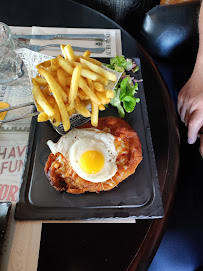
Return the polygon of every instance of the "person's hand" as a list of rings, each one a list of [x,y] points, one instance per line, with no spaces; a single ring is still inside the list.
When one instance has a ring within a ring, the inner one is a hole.
[[[200,131],[203,126],[203,73],[202,69],[195,69],[192,75],[188,81],[181,90],[178,97],[178,111],[180,115],[181,120],[183,121],[188,128],[188,142],[189,144],[193,144],[196,140],[199,135],[200,137]],[[200,151],[203,158],[203,135],[201,135],[200,142]]]

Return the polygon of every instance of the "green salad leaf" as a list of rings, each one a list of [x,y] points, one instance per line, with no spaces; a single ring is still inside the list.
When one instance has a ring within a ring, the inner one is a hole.
[[[121,118],[124,118],[125,114],[124,110],[121,104],[120,97],[120,88],[115,87],[117,88],[115,88],[115,93],[113,98],[111,100],[110,104],[115,107],[117,107],[118,113]]]
[[[125,57],[123,56],[117,56],[114,58],[110,59],[110,64],[107,64],[109,68],[113,69],[119,72],[130,71],[132,68],[133,64],[131,59],[125,59]]]
[[[134,62],[130,59],[125,59],[125,57],[124,56],[118,57],[120,56],[116,56],[116,57],[110,60],[110,64],[106,64],[106,66],[112,69],[123,73],[114,90],[114,96],[111,100],[110,104],[115,107],[117,107],[118,113],[121,118],[125,118],[125,110],[128,114],[129,113],[133,111],[136,105],[136,104],[140,102],[140,99],[135,97],[135,94],[137,94],[138,87],[138,83],[133,81],[134,78],[131,78],[130,75],[126,75],[126,71],[133,71],[134,73],[138,71],[139,70],[139,66],[137,66],[135,62]]]

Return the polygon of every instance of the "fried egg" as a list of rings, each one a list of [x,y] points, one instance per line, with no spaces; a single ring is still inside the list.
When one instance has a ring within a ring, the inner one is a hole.
[[[52,153],[55,154],[59,152],[68,160],[71,167],[79,176],[85,180],[96,183],[103,182],[113,177],[117,171],[117,167],[116,163],[117,153],[114,143],[115,138],[112,134],[93,128],[76,129],[76,128],[61,137],[57,143],[53,143],[50,139],[47,143]]]

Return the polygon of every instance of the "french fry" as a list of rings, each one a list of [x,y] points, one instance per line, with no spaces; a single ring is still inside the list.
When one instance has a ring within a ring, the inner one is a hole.
[[[32,80],[32,81],[33,86],[40,86],[40,85],[35,79],[34,77]],[[45,81],[46,81],[46,80],[45,79]]]
[[[108,80],[104,77],[92,71],[88,70],[84,68],[82,68],[81,74],[82,76],[90,79],[94,81],[96,81],[106,86],[107,84],[108,86]]]
[[[42,93],[39,86],[37,85],[33,85],[32,93],[34,98],[39,105],[47,115],[52,116],[53,116],[55,112],[54,111],[54,110]]]
[[[52,72],[53,71],[57,71],[58,67],[58,63],[56,58],[50,60],[51,64],[50,68]]]
[[[82,56],[82,58],[93,63],[94,64],[99,66],[103,65],[101,64],[103,63],[95,59],[90,57]]]
[[[98,98],[95,94],[88,86],[83,78],[80,78],[79,82],[79,86],[85,93],[89,98],[99,105],[100,104],[101,104],[100,100]],[[58,58],[58,62],[61,67],[67,72],[70,74],[74,73],[73,72],[73,69],[71,65],[63,58],[60,56],[56,57]],[[82,70],[81,73],[82,75]]]
[[[68,87],[66,87],[66,92],[69,98],[70,88]]]
[[[100,111],[104,111],[106,109],[104,105],[102,104],[101,103],[98,107]]]
[[[58,68],[57,71],[57,77],[59,81],[59,85],[60,84],[62,88],[65,88],[67,84],[67,76],[68,78],[67,74],[68,75],[62,68]]]
[[[91,115],[90,111],[86,108],[86,104],[79,100],[79,99],[77,96],[75,103],[75,108],[77,112],[85,117],[90,117]]]
[[[98,125],[98,118],[99,112],[98,105],[96,103],[92,102],[91,103],[92,107],[91,120],[91,125],[97,127]]]
[[[110,99],[114,97],[114,91],[108,90],[105,89],[106,98],[110,98]]]
[[[60,46],[62,54],[65,59],[67,59],[67,57],[64,49],[65,47],[65,45],[61,44]]]
[[[67,59],[74,61],[75,61],[75,57],[74,52],[70,44],[68,44],[63,48],[65,53],[65,54],[67,57]]]
[[[38,104],[36,100],[35,101],[36,107],[38,112],[43,112],[43,110],[39,104]]]
[[[47,100],[52,107],[53,107],[55,103],[56,103],[53,95],[49,95],[47,99]]]
[[[81,99],[79,100],[88,100],[89,98],[84,92],[81,88],[80,90],[79,88],[77,96]]]
[[[99,105],[100,104],[101,104],[100,100],[99,99],[95,94],[88,86],[84,79],[82,78],[80,78],[79,82],[79,86],[89,98],[90,100],[95,102],[95,103]]]
[[[52,61],[48,60],[46,61],[45,61],[41,63],[40,63],[37,65],[36,66],[37,69],[41,67],[43,67],[47,68],[51,66],[51,62]]]
[[[61,118],[60,111],[56,102],[55,102],[53,106],[55,112],[54,116],[51,117],[52,124],[57,127],[58,127],[61,122]]]
[[[52,71],[51,69],[47,69],[47,72],[48,70],[50,74],[56,79],[57,79],[57,71]]]
[[[58,63],[56,58],[51,58],[53,59],[50,59],[51,66],[55,66],[58,67]]]
[[[102,76],[96,73],[86,69],[82,68],[81,74],[82,76],[90,79],[94,81],[97,81],[103,84],[103,85],[107,85],[108,84],[108,80]],[[57,56],[58,62],[61,67],[67,72],[72,75],[73,71],[73,68],[69,62],[69,61],[60,56]]]
[[[73,71],[73,67],[70,65],[68,61],[59,55],[57,57],[59,65],[69,74],[72,75]]]
[[[110,101],[110,99],[108,98],[106,98],[106,96],[104,92],[100,92],[96,91],[95,93],[98,98],[99,98],[100,102],[104,105],[104,104],[108,104]]]
[[[93,82],[94,87],[96,91],[103,92],[105,91],[105,89],[103,85],[101,83],[97,82]]]
[[[64,90],[62,88],[57,82],[54,78],[47,70],[43,68],[39,68],[38,70],[39,74],[40,74],[45,78],[49,85],[53,94],[54,94],[54,90],[57,89],[57,91],[61,94],[62,98],[65,103],[68,101],[68,97]]]
[[[50,94],[49,87],[48,83],[46,82],[46,86],[45,87],[41,86],[37,80],[34,79],[39,79],[37,78],[33,78],[32,81],[33,86],[39,86],[41,91],[45,98],[47,98],[49,95]],[[39,78],[41,79],[45,80],[46,81],[45,78]]]
[[[75,108],[72,109],[68,111],[68,112],[70,116],[74,114],[75,112]]]
[[[70,88],[69,99],[69,109],[73,109],[74,108],[75,100],[77,95],[79,82],[82,69],[82,65],[78,66],[76,66],[73,71],[71,82]]]
[[[83,54],[83,56],[79,55],[75,55],[76,61],[80,61],[80,58],[82,58],[95,64],[96,65],[101,66],[102,64],[103,63],[93,58],[84,56]]]
[[[91,51],[90,50],[86,50],[84,54],[82,55],[85,57],[89,57],[91,53]]]
[[[92,80],[88,78],[86,79],[87,81],[87,83],[89,87],[90,87],[92,91],[95,91],[94,85]]]
[[[42,89],[40,88],[41,91],[45,98],[47,99],[50,94],[49,88],[47,85],[46,87]]]
[[[52,76],[44,69],[41,68],[38,70],[41,75],[45,77],[50,86],[55,99],[60,111],[61,116],[63,125],[64,126],[64,130],[66,131],[70,129],[70,122],[68,113],[62,97],[62,93],[60,85],[56,83],[56,82]],[[50,114],[46,114],[49,115],[50,117]]]
[[[38,85],[39,83],[39,87],[40,86],[46,87],[48,84],[46,80],[44,79],[46,78],[39,77],[35,77],[37,78],[32,78],[32,83],[34,84],[35,81]]]
[[[59,54],[57,57],[39,64],[36,66],[38,70],[39,75],[32,79],[33,85],[33,96],[35,99],[37,110],[41,113],[37,116],[39,122],[50,120],[54,126],[58,126],[62,121],[65,132],[70,129],[70,121],[69,116],[75,113],[81,114],[85,117],[91,117],[91,124],[96,127],[98,124],[98,120],[99,110],[102,111],[106,109],[104,105],[109,103],[111,98],[114,96],[114,92],[105,88],[108,84],[108,79],[116,83],[116,75],[106,70],[101,67],[102,63],[99,61],[90,57],[91,52],[88,49],[83,56],[74,55],[73,48],[69,45],[61,45],[61,50],[63,57]],[[87,107],[91,102],[92,112],[87,109]]]
[[[67,77],[66,80],[66,85],[69,86],[70,86],[71,82],[72,77],[71,79],[71,77]]]
[[[39,122],[43,122],[48,121],[50,117],[44,112],[42,112],[38,115],[37,120]]]
[[[69,115],[70,116],[74,114],[75,112],[75,108],[69,109],[69,105],[67,103],[66,108]]]
[[[73,68],[77,66],[82,65],[83,68],[89,69],[86,65],[79,62],[74,61],[66,59],[66,60]]]
[[[50,119],[53,125],[57,127],[61,122],[61,118],[59,109],[57,104],[53,96],[51,94],[47,99],[47,100],[51,105],[53,107],[54,111],[55,112],[53,116],[49,116],[44,112],[40,113],[38,116],[38,120],[39,122],[43,122],[48,120]]]
[[[80,58],[80,62],[85,64],[86,65],[93,71],[99,74],[107,79],[111,81],[116,82],[117,79],[115,74],[108,71],[102,68],[97,65],[94,64],[89,61],[86,60],[82,58]]]
[[[76,62],[80,62],[80,57],[81,59],[82,55],[75,55],[75,60]]]

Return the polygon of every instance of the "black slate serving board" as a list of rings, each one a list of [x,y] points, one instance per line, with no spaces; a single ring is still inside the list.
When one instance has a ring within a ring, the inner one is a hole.
[[[44,173],[44,166],[49,155],[50,151],[46,143],[50,139],[56,143],[61,136],[54,130],[49,122],[45,123],[37,123],[35,118],[33,118],[30,131],[27,159],[23,175],[19,198],[19,200],[16,206],[15,217],[18,220],[67,220],[113,218],[123,218],[132,217],[141,219],[144,218],[157,218],[163,216],[163,209],[161,197],[159,189],[159,185],[153,148],[146,104],[144,92],[143,83],[139,81],[139,89],[136,97],[140,97],[140,102],[132,113],[126,115],[125,119],[138,134],[142,144],[143,158],[135,173],[130,176],[111,191],[97,193],[87,193],[78,195],[74,195],[63,192],[61,193],[55,190],[50,184]],[[113,116],[118,117],[117,109],[111,106],[106,110],[100,113],[100,117]],[[141,69],[133,76],[137,79],[142,79]],[[134,58],[134,59],[140,67],[140,59]],[[105,59],[106,64],[110,60]]]

